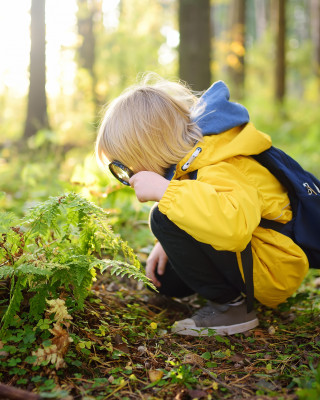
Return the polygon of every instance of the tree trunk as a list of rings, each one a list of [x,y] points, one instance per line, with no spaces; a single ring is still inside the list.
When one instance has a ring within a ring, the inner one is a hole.
[[[47,102],[45,89],[46,77],[45,54],[45,0],[32,0],[31,7],[31,40],[30,63],[30,81],[28,99],[27,115],[23,137],[26,139],[34,135],[38,130],[49,127],[47,111]]]
[[[91,79],[91,91],[92,99],[96,107],[100,106],[97,96],[96,89],[97,80],[94,67],[96,59],[95,53],[96,49],[96,41],[95,32],[99,14],[102,16],[101,1],[97,0],[78,0],[78,8],[77,19],[78,33],[82,40],[78,50],[78,62],[80,67],[87,70]]]
[[[210,86],[211,80],[210,62],[211,44],[210,13],[210,0],[179,0],[179,26],[180,34],[179,57],[179,75],[181,79],[185,81],[195,90],[205,90]]]
[[[78,0],[78,32],[82,39],[81,45],[80,45],[78,50],[79,54],[79,63],[81,67],[87,69],[92,77],[94,75],[94,71],[93,71],[95,59],[95,38],[93,30],[94,24],[94,12],[92,2],[89,4],[88,0]]]
[[[233,94],[237,99],[242,99],[244,96],[245,68],[245,39],[246,17],[246,0],[233,0],[231,4],[231,21],[232,25],[230,31],[231,35],[230,40],[230,51],[227,58],[229,73],[234,89]]]
[[[283,102],[285,94],[286,74],[286,48],[285,44],[286,38],[286,19],[285,15],[286,9],[286,0],[274,0],[275,13],[276,49],[275,72],[275,97],[279,102]]]
[[[267,26],[266,9],[266,5],[265,0],[255,0],[257,1],[253,4],[255,5],[254,11],[255,9],[256,29],[256,36],[258,40],[263,36],[266,30]]]

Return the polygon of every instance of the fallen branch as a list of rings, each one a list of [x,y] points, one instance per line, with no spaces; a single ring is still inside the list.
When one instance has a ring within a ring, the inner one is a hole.
[[[11,386],[3,384],[0,383],[0,398],[2,399],[17,400],[40,400],[43,398],[42,397],[34,393]]]

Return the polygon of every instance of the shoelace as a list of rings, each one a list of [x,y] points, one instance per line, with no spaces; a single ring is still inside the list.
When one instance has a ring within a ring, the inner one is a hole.
[[[194,316],[205,317],[214,313],[220,313],[228,310],[229,306],[226,304],[219,304],[211,302],[205,306],[197,311],[196,312],[194,315]]]
[[[245,301],[243,297],[239,295],[239,297],[233,300],[232,302],[224,304],[220,304],[210,301],[203,307],[197,311],[195,312],[194,316],[205,317],[214,313],[219,313],[227,311],[230,307],[231,306],[237,306],[241,304]]]

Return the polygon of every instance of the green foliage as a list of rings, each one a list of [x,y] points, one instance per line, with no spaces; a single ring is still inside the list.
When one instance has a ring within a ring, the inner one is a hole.
[[[318,400],[320,396],[320,366],[316,369],[311,366],[312,377],[309,376],[303,379],[304,378],[296,378],[294,379],[295,383],[297,383],[300,389],[297,392],[299,400]]]
[[[60,196],[53,197],[30,210],[18,226],[11,226],[15,220],[12,214],[0,213],[0,223],[3,232],[0,244],[0,279],[10,279],[11,284],[9,304],[2,318],[2,333],[6,329],[20,309],[21,303],[24,297],[23,291],[27,291],[29,299],[29,314],[31,320],[39,320],[46,306],[46,299],[59,297],[60,293],[65,292],[74,296],[78,308],[83,308],[84,301],[95,278],[97,270],[104,272],[107,268],[111,268],[111,272],[122,276],[126,275],[152,286],[150,282],[140,270],[140,265],[132,249],[116,235],[112,231],[108,224],[108,213],[99,207],[75,193],[71,193]],[[116,256],[120,260],[112,260]],[[104,257],[110,258],[105,261]]]

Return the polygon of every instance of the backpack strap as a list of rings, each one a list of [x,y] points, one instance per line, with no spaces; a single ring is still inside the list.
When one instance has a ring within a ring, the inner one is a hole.
[[[253,258],[252,253],[251,242],[249,242],[246,248],[241,253],[241,258],[244,277],[245,282],[246,292],[247,311],[248,313],[252,311],[253,310],[254,302],[254,295],[253,272]]]
[[[246,248],[241,253],[241,257],[243,272],[245,283],[246,290],[247,312],[251,312],[253,310],[254,302],[254,295],[253,272],[253,259],[251,243],[250,241]],[[285,224],[272,220],[261,218],[259,226],[266,229],[271,229],[280,232],[284,228]]]
[[[262,217],[259,226],[266,229],[270,229],[274,230],[278,232],[281,232],[285,225],[285,224],[274,220],[270,220],[263,218]]]
[[[247,310],[248,313],[252,311],[254,307],[254,295],[253,272],[253,258],[252,253],[251,240],[245,249],[241,253],[241,258],[244,278],[246,290],[246,294]],[[260,226],[266,229],[272,229],[280,233],[285,224],[273,220],[269,220],[262,218],[259,225]],[[198,171],[196,170],[189,173],[189,179],[196,180]]]

